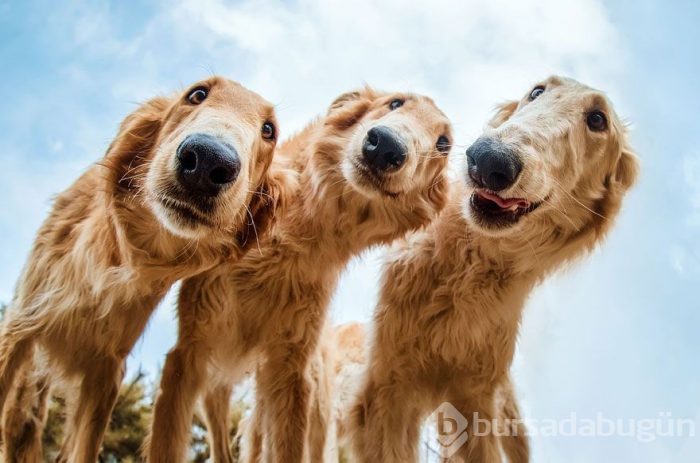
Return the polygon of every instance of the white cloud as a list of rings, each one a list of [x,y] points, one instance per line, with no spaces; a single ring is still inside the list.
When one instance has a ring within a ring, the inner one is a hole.
[[[248,59],[250,76],[245,82],[281,105],[284,120],[291,129],[298,128],[312,115],[321,111],[336,94],[365,82],[387,89],[410,89],[431,94],[463,130],[478,128],[494,104],[507,98],[520,97],[531,83],[553,72],[574,74],[595,84],[615,73],[621,60],[617,37],[598,1],[564,2],[555,0],[511,2],[503,1],[381,1],[303,0],[299,2],[247,1],[230,4],[217,0],[187,1],[173,12],[172,19],[185,34],[201,45],[231,46]],[[237,62],[215,62],[214,66],[237,78]],[[471,135],[462,133],[463,143],[469,142]]]

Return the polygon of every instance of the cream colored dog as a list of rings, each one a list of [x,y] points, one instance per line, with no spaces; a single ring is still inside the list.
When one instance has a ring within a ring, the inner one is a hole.
[[[125,360],[160,299],[176,280],[194,275],[220,263],[237,259],[266,229],[282,185],[268,173],[276,141],[275,115],[272,106],[258,95],[233,82],[215,76],[192,86],[183,94],[152,99],[125,119],[106,155],[56,199],[52,212],[40,229],[19,284],[0,338],[0,409],[6,401],[16,378],[20,377],[14,398],[9,400],[4,423],[4,461],[41,461],[40,437],[49,385],[60,382],[77,390],[69,403],[68,429],[59,460],[74,463],[95,463],[123,375]]]
[[[422,421],[443,402],[450,402],[469,422],[466,442],[449,461],[501,462],[500,443],[494,433],[475,437],[472,416],[491,421],[502,413],[511,418],[518,418],[514,401],[508,400],[509,370],[512,361],[524,302],[534,287],[551,272],[580,257],[599,243],[614,223],[625,194],[636,178],[638,166],[622,125],[605,95],[570,79],[552,77],[534,87],[520,101],[504,104],[482,136],[467,151],[467,165],[462,174],[466,182],[453,189],[448,207],[432,225],[398,244],[391,252],[384,269],[379,303],[375,315],[368,370],[351,416],[354,452],[359,462],[415,462]],[[508,430],[518,436],[503,438],[503,448],[511,462],[528,461],[527,441],[521,423],[510,423]]]
[[[373,246],[390,242],[429,223],[446,204],[448,182],[445,171],[452,136],[449,121],[429,98],[411,94],[378,92],[367,88],[338,97],[327,113],[281,147],[275,161],[286,164],[299,174],[299,189],[268,238],[236,264],[218,268],[183,283],[178,307],[180,327],[177,345],[167,356],[155,409],[148,453],[150,462],[182,462],[185,457],[193,409],[199,393],[207,393],[205,405],[215,461],[231,461],[226,438],[226,411],[231,385],[258,365],[257,395],[271,461],[293,463],[303,461],[309,409],[310,386],[308,364],[315,350],[331,297],[341,271],[352,257]]]

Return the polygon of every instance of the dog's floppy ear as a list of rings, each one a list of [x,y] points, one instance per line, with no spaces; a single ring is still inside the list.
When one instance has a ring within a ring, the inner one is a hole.
[[[372,102],[378,96],[370,87],[366,87],[360,90],[344,93],[335,99],[329,108],[326,120],[326,124],[334,127],[339,130],[345,130],[355,125],[364,115],[370,107]]]
[[[513,114],[516,110],[519,103],[516,101],[509,101],[498,105],[495,109],[495,114],[492,118],[488,123],[489,126],[495,128],[499,126],[508,120]]]
[[[347,92],[342,94],[335,99],[331,104],[328,111],[329,113],[335,110],[340,108],[346,104],[350,102],[359,100],[361,97],[360,91],[353,91]]]
[[[135,168],[139,162],[144,160],[155,145],[163,120],[170,102],[167,98],[157,97],[148,101],[124,119],[115,138],[108,148],[102,164],[108,168],[111,182],[115,187],[128,189],[131,183],[125,174],[131,169]]]
[[[595,230],[595,240],[590,243],[592,245],[609,230],[614,220],[609,219],[614,217],[621,207],[623,198],[626,192],[635,182],[638,175],[639,167],[638,158],[624,140],[619,157],[605,178],[605,190],[603,195],[593,208],[597,212],[593,217],[591,229]]]
[[[629,146],[623,146],[620,157],[615,168],[614,180],[623,186],[623,188],[627,189],[634,185],[639,173],[639,162],[636,155]]]
[[[276,218],[285,211],[290,199],[296,192],[298,184],[297,175],[294,170],[280,165],[272,164],[265,177],[251,198],[248,208],[249,212],[244,227],[238,234],[237,240],[242,250],[253,246],[273,225]]]

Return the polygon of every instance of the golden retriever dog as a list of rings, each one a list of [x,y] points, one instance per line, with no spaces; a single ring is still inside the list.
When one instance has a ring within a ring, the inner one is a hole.
[[[570,79],[552,77],[536,85],[520,100],[503,105],[481,137],[467,150],[462,182],[452,189],[448,206],[426,230],[413,234],[393,248],[384,267],[379,301],[376,309],[367,370],[351,416],[354,455],[359,462],[416,462],[421,422],[446,401],[468,420],[466,442],[448,457],[446,461],[501,462],[501,444],[494,433],[476,436],[473,417],[491,422],[499,413],[518,414],[513,401],[508,401],[509,374],[525,300],[536,285],[550,273],[590,251],[604,238],[619,212],[624,195],[635,180],[639,164],[628,143],[626,133],[610,102],[602,93]],[[513,421],[519,435],[503,442],[504,450],[511,462],[528,461],[524,427]],[[445,438],[450,429],[439,430]]]
[[[260,241],[260,245],[235,264],[220,267],[183,282],[178,308],[180,325],[178,342],[167,356],[155,409],[148,455],[151,462],[182,462],[185,457],[193,408],[200,393],[206,393],[205,407],[216,461],[229,462],[231,458],[222,428],[232,383],[258,367],[257,393],[271,461],[291,463],[304,461],[309,407],[310,386],[308,364],[315,350],[338,277],[350,258],[373,246],[388,243],[429,223],[446,204],[449,184],[445,170],[451,142],[451,127],[447,118],[428,97],[405,93],[385,93],[366,88],[340,96],[322,117],[279,148],[274,161],[288,165],[299,174],[299,188],[267,238]]]
[[[276,140],[274,108],[260,96],[231,81],[216,76],[197,83],[182,94],[152,99],[126,118],[103,159],[87,170],[74,184],[57,197],[52,212],[41,227],[20,281],[0,338],[0,408],[5,403],[20,370],[41,368],[33,359],[51,367],[45,374],[23,373],[15,398],[7,402],[4,461],[40,461],[38,443],[48,384],[59,382],[75,389],[60,461],[95,463],[124,372],[125,360],[156,306],[174,282],[235,259],[265,231],[284,183],[269,171]],[[25,382],[36,379],[35,390]]]

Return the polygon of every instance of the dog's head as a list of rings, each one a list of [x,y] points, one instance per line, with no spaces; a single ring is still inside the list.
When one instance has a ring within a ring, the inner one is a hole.
[[[343,140],[339,159],[334,160],[340,164],[343,177],[351,185],[369,198],[398,198],[417,192],[424,192],[432,186],[439,191],[444,191],[443,171],[447,163],[447,155],[452,145],[452,135],[449,120],[437,107],[432,100],[424,96],[406,93],[384,93],[365,88],[359,91],[343,94],[334,101],[330,108],[325,124],[325,128]]]
[[[534,86],[521,100],[502,105],[482,136],[467,151],[466,177],[470,194],[465,205],[465,213],[475,228],[493,236],[517,232],[531,220],[546,219],[568,229],[581,230],[596,222],[609,222],[618,211],[624,194],[634,182],[638,168],[637,158],[629,147],[624,127],[604,94],[572,80],[554,76]]]
[[[107,158],[117,192],[145,203],[165,228],[175,235],[186,238],[204,238],[214,234],[240,234],[248,222],[266,221],[269,214],[268,200],[275,197],[275,185],[267,173],[277,139],[276,119],[272,105],[259,96],[236,83],[222,78],[213,77],[193,85],[181,94],[171,98],[154,98],[126,118],[115,141],[108,151]]]

